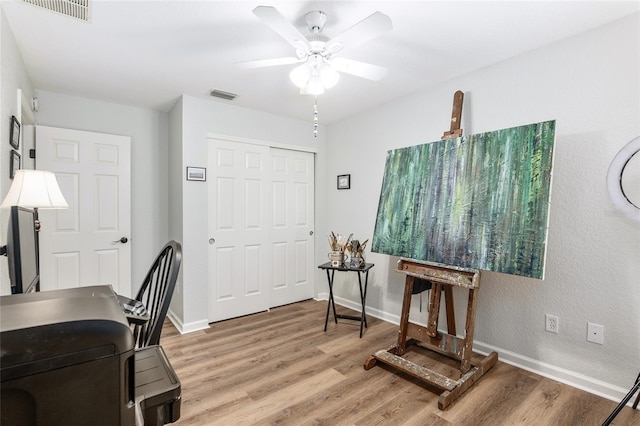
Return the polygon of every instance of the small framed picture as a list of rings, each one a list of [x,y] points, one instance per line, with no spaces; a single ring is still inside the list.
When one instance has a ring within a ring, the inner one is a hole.
[[[192,181],[206,181],[206,168],[196,167],[187,167],[186,172],[187,176],[187,180]]]
[[[347,174],[343,175],[338,175],[337,178],[337,189],[341,190],[344,189],[350,189],[350,174]]]
[[[17,151],[13,150],[11,151],[10,164],[10,179],[13,179],[17,170],[19,170],[21,165],[21,157],[20,155]]]
[[[10,143],[13,148],[17,149],[19,148],[20,134],[20,128],[21,126],[19,122],[15,116],[11,116],[10,137]]]

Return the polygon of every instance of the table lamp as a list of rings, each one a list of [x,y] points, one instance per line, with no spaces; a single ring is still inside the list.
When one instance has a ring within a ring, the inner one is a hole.
[[[36,268],[39,268],[39,233],[41,226],[38,214],[38,209],[67,209],[68,205],[58,185],[55,175],[51,171],[33,170],[17,170],[8,193],[0,206],[0,209],[7,208],[11,208],[11,206],[19,206],[33,209],[34,226],[35,234],[35,254]],[[7,246],[2,246],[0,249],[0,255],[7,255]],[[39,291],[39,281],[36,287],[36,291]]]
[[[41,226],[38,214],[38,209],[67,209],[68,205],[59,187],[54,173],[49,171],[20,169],[16,171],[12,184],[5,198],[0,206],[0,209],[9,208],[12,206],[19,206],[33,209],[35,220],[34,225],[36,233],[36,239],[39,240],[38,234]]]
[[[67,209],[68,205],[59,187],[54,173],[49,171],[35,170],[17,170],[14,177],[12,184],[7,195],[0,206],[0,208],[8,208],[14,205],[35,209],[36,215],[36,231],[40,230],[40,225],[37,214],[37,209]]]

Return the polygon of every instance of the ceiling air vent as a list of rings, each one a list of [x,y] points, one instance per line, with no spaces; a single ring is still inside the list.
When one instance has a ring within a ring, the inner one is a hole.
[[[233,100],[239,95],[232,93],[223,91],[216,89],[211,89],[209,93],[210,96],[219,98],[227,100]]]
[[[48,10],[63,14],[67,16],[89,22],[89,0],[22,0],[23,2],[44,8]]]

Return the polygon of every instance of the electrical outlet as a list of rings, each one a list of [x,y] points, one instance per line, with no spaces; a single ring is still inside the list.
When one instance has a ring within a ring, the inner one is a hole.
[[[601,346],[604,342],[604,329],[603,325],[588,323],[587,336],[587,341],[594,343],[601,344]]]
[[[549,332],[556,333],[558,333],[559,329],[559,320],[557,316],[546,314],[545,317],[545,330]]]

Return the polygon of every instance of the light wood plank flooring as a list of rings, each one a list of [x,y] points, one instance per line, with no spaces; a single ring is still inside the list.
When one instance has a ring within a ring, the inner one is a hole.
[[[180,335],[168,320],[164,328],[161,343],[181,381],[182,389],[182,413],[177,425],[367,425],[600,425],[617,404],[613,402],[522,370],[500,362],[448,409],[441,412],[437,407],[438,389],[426,387],[386,366],[377,366],[366,372],[363,367],[364,358],[395,343],[398,327],[369,316],[364,338],[359,338],[359,322],[340,319],[337,325],[331,321],[327,332],[323,332],[326,302],[309,300],[241,318],[215,323],[208,330]],[[615,420],[614,425],[640,425],[640,411],[625,407]],[[430,354],[411,354],[431,368],[435,358],[443,357]],[[339,312],[347,313],[348,309],[337,306]]]

